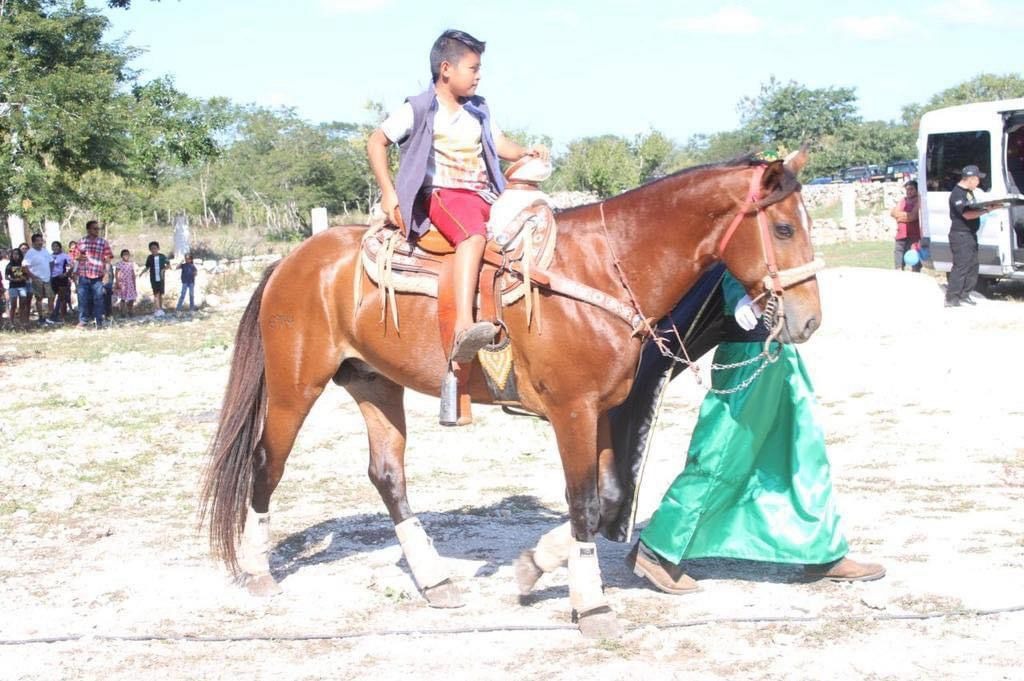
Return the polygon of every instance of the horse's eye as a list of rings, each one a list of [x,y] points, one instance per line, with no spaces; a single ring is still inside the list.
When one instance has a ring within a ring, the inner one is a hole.
[[[777,223],[774,227],[776,235],[780,238],[785,239],[791,238],[794,234],[794,229],[791,224],[783,223]]]

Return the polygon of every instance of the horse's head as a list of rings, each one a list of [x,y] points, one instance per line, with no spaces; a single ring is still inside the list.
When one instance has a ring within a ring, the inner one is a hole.
[[[805,342],[821,324],[821,314],[818,287],[814,274],[821,266],[820,261],[815,261],[810,238],[810,220],[802,200],[797,175],[807,161],[807,151],[802,149],[785,160],[756,165],[743,175],[747,183],[748,200],[737,218],[720,241],[718,252],[728,268],[762,307],[773,295],[782,297],[785,322],[779,337],[783,342]]]

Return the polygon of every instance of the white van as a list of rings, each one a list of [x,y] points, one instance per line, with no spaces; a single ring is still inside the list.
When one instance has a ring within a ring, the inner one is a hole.
[[[921,118],[918,138],[920,194],[923,200],[922,221],[922,245],[928,246],[935,269],[950,272],[952,260],[948,239],[950,223],[948,202],[950,191],[960,180],[960,169],[974,163],[986,176],[974,194],[977,201],[1024,194],[1024,98],[1019,98],[951,107],[927,112]],[[983,216],[979,233],[979,288],[1003,278],[1024,280],[1024,206],[1013,206],[993,211]]]

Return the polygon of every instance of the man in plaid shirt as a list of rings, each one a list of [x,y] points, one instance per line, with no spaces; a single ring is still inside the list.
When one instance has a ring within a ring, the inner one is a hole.
[[[76,265],[77,289],[79,304],[79,327],[86,327],[90,317],[94,317],[98,327],[102,327],[104,310],[104,286],[108,263],[113,259],[112,249],[107,241],[99,236],[99,225],[97,220],[91,220],[86,223],[87,235],[79,240],[69,256]]]

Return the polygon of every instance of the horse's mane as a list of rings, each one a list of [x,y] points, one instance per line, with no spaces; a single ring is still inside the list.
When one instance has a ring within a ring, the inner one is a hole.
[[[618,198],[642,191],[664,182],[688,175],[709,170],[747,168],[767,165],[769,162],[754,154],[745,154],[727,160],[687,167],[637,186],[609,198]],[[761,200],[760,205],[764,207],[778,202],[802,187],[794,174],[785,168],[779,188]],[[556,215],[566,214],[576,210],[594,206],[609,199],[602,199],[597,201],[554,211]]]

